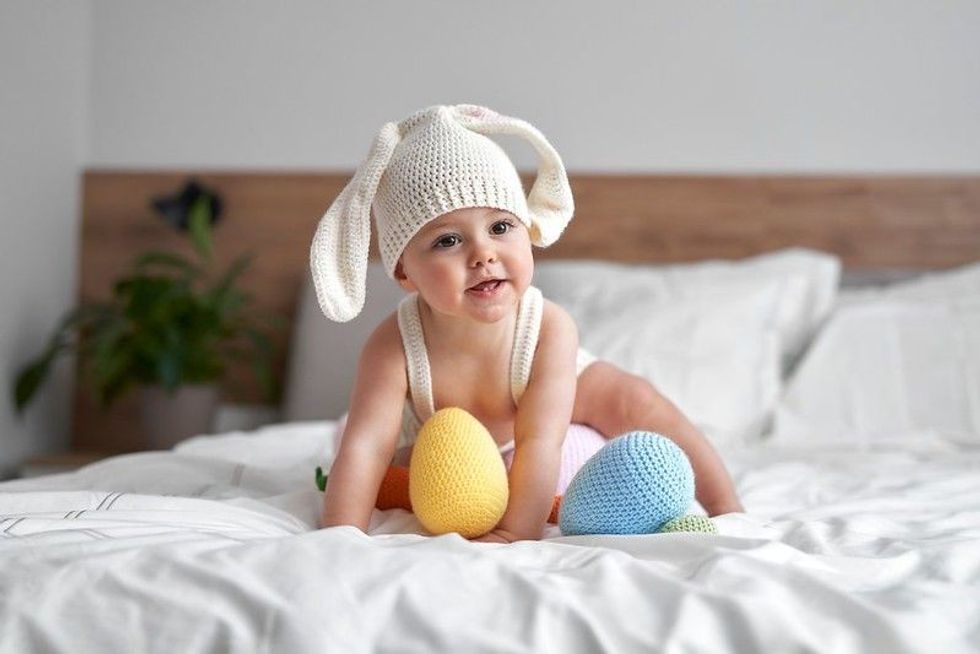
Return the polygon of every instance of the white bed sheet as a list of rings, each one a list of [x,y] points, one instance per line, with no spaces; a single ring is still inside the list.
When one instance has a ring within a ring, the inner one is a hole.
[[[674,651],[966,652],[980,649],[980,450],[935,442],[907,450],[781,449],[762,447],[724,452],[749,513],[718,517],[719,535],[677,534],[644,536],[561,537],[552,526],[545,541],[500,545],[470,543],[457,536],[424,537],[413,515],[403,511],[375,512],[369,537],[352,528],[314,529],[321,496],[312,483],[314,466],[328,461],[334,422],[309,422],[193,439],[172,451],[114,457],[74,473],[0,483],[0,651],[271,651],[280,652],[533,651],[537,652]]]

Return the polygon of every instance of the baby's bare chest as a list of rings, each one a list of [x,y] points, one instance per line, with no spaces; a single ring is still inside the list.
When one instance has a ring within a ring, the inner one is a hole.
[[[513,438],[513,427],[516,414],[516,406],[512,397],[509,361],[505,359],[470,359],[459,357],[450,357],[431,364],[433,396],[435,408],[457,407],[465,409],[484,424],[499,444],[504,444]]]

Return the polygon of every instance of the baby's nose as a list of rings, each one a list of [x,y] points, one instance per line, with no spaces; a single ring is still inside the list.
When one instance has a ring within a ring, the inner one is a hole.
[[[488,243],[478,243],[473,246],[471,257],[471,266],[475,267],[481,265],[486,265],[496,261],[496,256],[495,249]]]

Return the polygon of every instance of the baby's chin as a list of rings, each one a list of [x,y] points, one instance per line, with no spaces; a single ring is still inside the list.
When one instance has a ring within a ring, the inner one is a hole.
[[[513,315],[518,309],[519,301],[503,301],[490,303],[484,302],[472,303],[464,296],[460,302],[451,306],[443,303],[433,303],[421,296],[429,311],[439,318],[481,324],[493,324]]]
[[[503,281],[492,293],[475,293],[468,291],[464,292],[462,308],[469,317],[480,322],[489,323],[494,323],[510,316],[518,310],[521,294],[515,290],[512,283]]]
[[[513,315],[517,312],[517,304],[507,306],[496,306],[491,308],[487,308],[476,311],[469,312],[467,317],[477,322],[485,324],[493,324],[505,319]]]

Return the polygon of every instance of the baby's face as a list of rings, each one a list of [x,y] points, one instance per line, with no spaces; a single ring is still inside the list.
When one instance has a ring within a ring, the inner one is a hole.
[[[406,246],[396,271],[396,278],[405,290],[417,291],[434,311],[485,322],[496,322],[513,310],[530,284],[533,273],[533,258],[529,234],[525,226],[509,212],[492,208],[478,207],[457,210],[443,215],[425,225]]]

